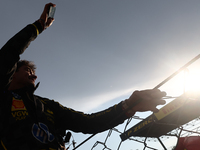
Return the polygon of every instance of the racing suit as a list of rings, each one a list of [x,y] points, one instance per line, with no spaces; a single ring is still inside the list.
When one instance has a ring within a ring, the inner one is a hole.
[[[42,32],[42,28],[40,23],[36,21],[32,24],[29,24],[14,36],[1,48],[0,53],[0,104],[0,142],[0,149],[17,150],[30,150],[41,149],[45,150],[49,149],[54,150],[60,149],[60,137],[64,136],[66,130],[70,130],[75,132],[79,132],[92,134],[104,131],[113,127],[121,123],[126,119],[127,119],[126,115],[122,115],[116,119],[112,121],[111,120],[123,112],[122,106],[122,102],[103,111],[91,114],[85,114],[63,106],[57,102],[33,94],[36,88],[28,87],[12,91],[8,90],[9,85],[12,80],[12,77],[16,70],[16,65],[20,58],[20,56],[28,46],[37,36],[37,34]]]

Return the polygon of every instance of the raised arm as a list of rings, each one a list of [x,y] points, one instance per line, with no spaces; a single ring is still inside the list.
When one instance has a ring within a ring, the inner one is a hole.
[[[16,64],[19,60],[20,58],[20,54],[22,54],[29,45],[31,41],[33,41],[43,30],[47,28],[53,23],[54,19],[52,18],[48,18],[48,13],[50,5],[51,6],[55,7],[55,4],[49,3],[45,5],[43,12],[38,20],[33,23],[28,25],[11,38],[1,49],[0,52],[0,89],[3,89],[7,87],[11,81],[16,68]]]

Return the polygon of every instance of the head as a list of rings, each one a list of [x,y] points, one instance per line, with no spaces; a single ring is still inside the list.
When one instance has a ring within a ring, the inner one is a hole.
[[[21,60],[17,63],[17,67],[16,72],[20,71],[19,70],[19,68],[21,68],[23,66],[28,66],[33,72],[35,74],[36,67],[34,63],[30,61],[25,60]]]
[[[22,60],[17,63],[17,67],[16,71],[13,76],[13,79],[11,83],[9,88],[12,90],[15,89],[23,88],[24,87],[35,86],[35,81],[37,77],[35,74],[35,70],[36,68],[33,62],[25,60]]]

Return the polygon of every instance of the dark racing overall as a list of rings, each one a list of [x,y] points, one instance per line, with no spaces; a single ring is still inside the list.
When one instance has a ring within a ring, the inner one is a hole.
[[[34,150],[38,149],[47,150],[56,150],[61,149],[61,145],[63,144],[62,138],[65,134],[65,130],[71,130],[75,132],[90,133],[92,134],[104,131],[113,127],[123,122],[127,117],[124,115],[112,122],[109,121],[113,119],[113,116],[117,116],[123,112],[121,103],[101,112],[96,113],[92,114],[84,114],[84,113],[75,111],[69,108],[65,107],[54,101],[34,95],[35,87],[27,87],[20,89],[12,91],[8,90],[9,85],[16,70],[17,62],[19,61],[20,57],[19,57],[33,40],[37,37],[37,32],[36,27],[41,34],[42,28],[40,23],[36,21],[36,22],[27,26],[18,33],[12,38],[1,48],[0,53],[0,121],[0,149],[9,150]]]

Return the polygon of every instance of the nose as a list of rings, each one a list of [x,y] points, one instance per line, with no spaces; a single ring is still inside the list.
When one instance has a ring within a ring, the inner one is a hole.
[[[36,79],[37,79],[37,77],[34,73],[33,75],[33,78]]]
[[[29,78],[36,80],[37,78],[38,77],[34,74],[32,74]]]
[[[34,75],[34,79],[37,79],[37,77],[34,73],[33,77]]]

